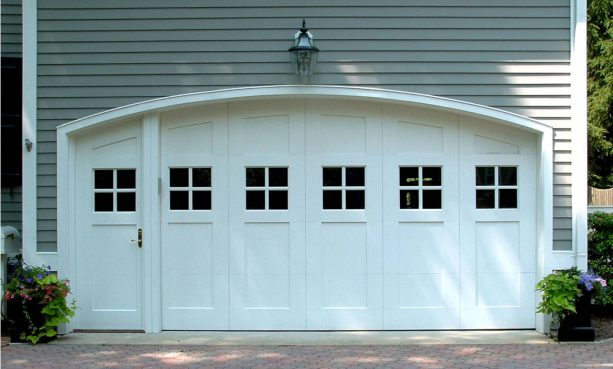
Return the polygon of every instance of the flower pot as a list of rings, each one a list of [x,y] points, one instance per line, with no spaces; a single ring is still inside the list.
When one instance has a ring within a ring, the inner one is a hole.
[[[7,302],[7,316],[9,325],[8,330],[12,342],[28,342],[20,338],[21,334],[24,333],[27,335],[32,333],[31,327],[40,327],[44,326],[46,319],[42,312],[43,304],[42,306],[38,300],[27,300],[17,297]],[[55,339],[57,335],[51,337],[43,337],[37,342],[44,343]]]
[[[591,323],[591,305],[592,293],[584,290],[582,294],[575,302],[576,313],[565,316],[560,323],[560,326],[558,330],[558,341],[595,341],[595,333]]]

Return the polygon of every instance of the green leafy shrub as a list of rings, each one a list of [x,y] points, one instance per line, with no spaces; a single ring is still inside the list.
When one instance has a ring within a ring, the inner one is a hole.
[[[579,274],[576,268],[572,268],[567,270],[559,271],[549,274],[536,284],[536,289],[542,292],[542,299],[537,308],[537,312],[553,315],[562,318],[571,313],[576,313],[575,300],[583,293],[579,287]]]
[[[588,237],[588,262],[589,268],[607,281],[609,285],[613,284],[613,214],[598,212],[588,215],[588,226],[589,230]],[[595,302],[599,304],[608,305],[613,305],[613,288],[608,288],[595,296]]]
[[[16,268],[14,277],[6,284],[4,297],[9,304],[9,319],[13,316],[12,322],[13,326],[11,329],[19,333],[19,339],[35,344],[46,338],[57,336],[57,328],[60,324],[69,322],[69,318],[73,316],[76,308],[75,302],[68,303],[68,296],[70,289],[68,280],[61,280],[46,266],[29,266],[25,264]]]

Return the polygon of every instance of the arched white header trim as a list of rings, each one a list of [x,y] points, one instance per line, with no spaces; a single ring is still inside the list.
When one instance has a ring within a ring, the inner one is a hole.
[[[429,107],[436,109],[453,111],[496,120],[502,123],[514,125],[538,132],[547,132],[553,128],[544,123],[525,117],[498,109],[472,103],[428,95],[399,91],[361,87],[281,85],[277,86],[248,87],[193,93],[160,98],[128,105],[92,115],[65,124],[58,127],[58,134],[69,134],[102,123],[144,114],[149,112],[202,103],[212,103],[246,99],[299,96],[361,98]]]

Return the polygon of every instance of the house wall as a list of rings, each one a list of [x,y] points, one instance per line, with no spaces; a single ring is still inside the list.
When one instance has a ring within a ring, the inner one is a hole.
[[[21,34],[22,20],[22,13],[21,0],[2,0],[1,7],[1,45],[2,49],[1,53],[3,57],[21,57],[22,49],[22,38]]]
[[[21,58],[22,54],[22,38],[21,34],[22,12],[20,0],[2,0],[1,7],[1,57]],[[0,218],[3,226],[8,225],[15,227],[21,232],[22,228],[21,203],[22,195],[22,190],[21,186],[11,188],[3,185],[1,189],[1,209]],[[8,154],[3,152],[2,155]]]
[[[77,118],[131,103],[170,95],[235,87],[301,83],[292,73],[287,50],[304,16],[321,51],[316,73],[311,80],[311,84],[366,86],[437,95],[504,109],[552,124],[555,128],[554,249],[571,250],[571,177],[570,76],[570,13],[568,0],[475,0],[471,1],[375,0],[312,1],[308,3],[269,0],[224,2],[187,0],[171,2],[161,0],[103,1],[38,0],[38,251],[56,251],[56,127]]]

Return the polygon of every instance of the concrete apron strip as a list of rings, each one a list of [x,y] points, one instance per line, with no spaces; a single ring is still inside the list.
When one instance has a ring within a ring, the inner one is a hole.
[[[86,344],[155,345],[284,345],[421,345],[444,344],[547,344],[554,343],[548,336],[534,331],[510,330],[512,331],[363,331],[321,332],[235,331],[231,332],[209,331],[167,331],[156,334],[132,333],[72,333],[60,337],[51,344]]]

